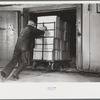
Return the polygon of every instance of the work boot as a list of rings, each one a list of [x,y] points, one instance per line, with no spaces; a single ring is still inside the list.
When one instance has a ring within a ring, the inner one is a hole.
[[[3,82],[7,79],[5,77],[1,76],[1,81]]]
[[[6,79],[7,78],[4,72],[2,70],[1,73],[1,80],[3,83]]]

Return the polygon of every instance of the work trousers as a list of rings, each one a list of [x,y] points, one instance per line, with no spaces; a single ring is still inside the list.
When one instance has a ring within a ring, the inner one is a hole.
[[[29,57],[30,53],[29,50],[23,51],[19,50],[21,49],[15,48],[14,53],[12,59],[4,68],[1,72],[1,75],[6,78],[8,77],[14,68],[17,64],[18,62],[18,67],[17,68],[14,72],[13,74],[17,76],[20,72],[22,72],[27,66],[28,62],[30,55]]]

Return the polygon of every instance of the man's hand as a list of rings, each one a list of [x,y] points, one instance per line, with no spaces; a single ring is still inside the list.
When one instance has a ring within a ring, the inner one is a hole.
[[[45,26],[43,26],[43,31],[47,31],[47,27]]]
[[[42,27],[37,28],[45,32],[46,30],[47,32],[47,27],[46,26],[42,26]]]

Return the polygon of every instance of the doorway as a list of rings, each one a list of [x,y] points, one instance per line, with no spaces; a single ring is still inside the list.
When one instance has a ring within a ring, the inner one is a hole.
[[[68,29],[68,33],[67,33],[66,37],[68,40],[67,39],[68,43],[68,47],[67,47],[69,55],[70,55],[70,59],[69,57],[70,60],[71,58],[70,67],[76,67],[76,9],[73,9],[69,10],[62,10],[58,11],[46,12],[42,12],[38,13],[34,12],[36,13],[31,12],[29,13],[28,20],[32,20],[36,22],[37,24],[37,18],[41,16],[55,16],[55,15],[60,17],[61,20],[66,21],[69,25]]]

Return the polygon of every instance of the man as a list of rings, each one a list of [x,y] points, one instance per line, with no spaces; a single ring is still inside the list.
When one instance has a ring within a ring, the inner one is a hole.
[[[36,30],[36,25],[33,21],[29,20],[31,21],[28,21],[28,25],[22,30],[18,38],[17,42],[15,46],[14,53],[12,59],[4,68],[1,72],[2,79],[3,78],[7,78],[10,74],[18,62],[18,68],[14,71],[13,76],[12,74],[13,79],[19,79],[19,76],[18,76],[21,71],[22,73],[23,69],[25,69],[27,67],[28,61],[28,57],[32,43],[33,45],[33,49],[35,45],[35,38],[42,36],[43,36],[44,33],[46,29],[46,27],[42,27],[41,30],[37,29]]]

